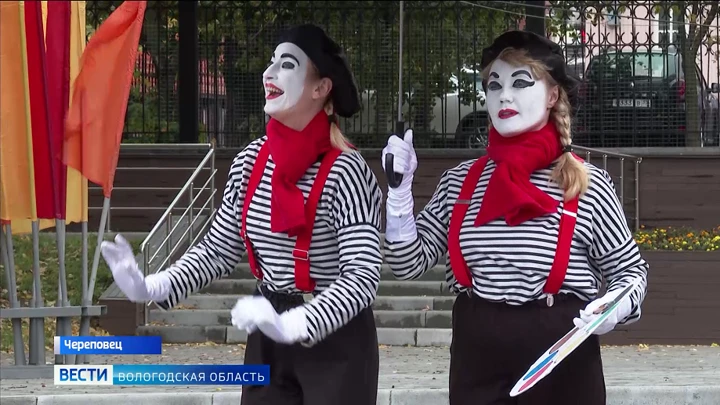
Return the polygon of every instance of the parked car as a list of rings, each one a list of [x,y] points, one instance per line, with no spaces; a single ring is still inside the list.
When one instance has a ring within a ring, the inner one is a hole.
[[[585,74],[575,132],[575,143],[590,147],[685,146],[686,110],[689,103],[696,103],[698,109],[700,134],[703,144],[708,145],[717,144],[720,131],[717,99],[718,83],[709,85],[696,63],[693,73],[697,79],[697,100],[685,100],[687,73],[682,70],[682,55],[674,49],[646,51],[610,51],[591,57]]]
[[[465,67],[462,71],[464,90],[459,87],[460,82],[457,75],[452,75],[449,80],[451,90],[442,95],[434,98],[431,112],[432,119],[425,129],[418,129],[415,139],[422,143],[425,140],[429,141],[427,147],[442,144],[463,148],[472,148],[483,147],[487,146],[487,125],[488,121],[486,100],[479,72]],[[396,116],[385,117],[385,126],[377,125],[378,116],[375,106],[375,90],[364,90],[362,94],[362,100],[363,110],[352,119],[347,122],[347,132],[358,133],[392,133]],[[405,93],[411,103],[405,102],[402,109],[404,121],[410,126],[416,127],[410,108],[415,91],[411,89]],[[467,95],[462,91],[472,91],[476,91],[475,97],[462,97]]]

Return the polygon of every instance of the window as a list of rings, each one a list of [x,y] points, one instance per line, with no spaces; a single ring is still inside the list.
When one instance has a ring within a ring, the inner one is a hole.
[[[672,44],[676,44],[680,26],[684,23],[684,13],[680,10],[671,6],[662,9],[658,14],[658,32],[659,42],[664,45]]]
[[[612,7],[608,7],[606,10],[606,14],[605,16],[608,26],[616,26],[620,24],[619,6],[616,1],[614,1]]]
[[[618,54],[608,54],[596,57],[591,64],[590,71],[593,77],[597,78],[602,77],[606,79],[614,80],[617,78],[647,77],[656,78],[665,78],[676,75],[677,71],[677,59],[674,55],[670,55],[659,53],[648,54],[636,53],[622,53]]]
[[[565,16],[565,22],[567,29],[565,41],[565,50],[569,58],[576,58],[581,56],[586,42],[585,23],[581,14],[577,11],[575,7],[571,7]]]
[[[617,14],[615,10],[611,9],[606,15],[607,23],[610,26],[615,26],[619,25],[619,21],[620,17]]]

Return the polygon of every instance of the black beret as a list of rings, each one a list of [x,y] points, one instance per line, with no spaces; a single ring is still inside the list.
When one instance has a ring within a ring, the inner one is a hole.
[[[321,78],[330,78],[333,84],[331,96],[335,113],[342,117],[348,118],[360,111],[361,107],[360,95],[353,75],[346,57],[340,46],[328,36],[322,28],[311,24],[303,24],[291,28],[281,33],[278,43],[293,43],[306,53],[309,58],[317,68]]]
[[[540,60],[550,68],[549,73],[553,78],[567,93],[573,109],[577,108],[577,94],[581,80],[567,65],[561,46],[547,38],[528,31],[513,30],[505,32],[495,39],[493,43],[482,50],[481,71],[494,61],[505,48],[512,48],[525,50],[532,59]],[[487,92],[487,84],[485,79],[482,85]]]

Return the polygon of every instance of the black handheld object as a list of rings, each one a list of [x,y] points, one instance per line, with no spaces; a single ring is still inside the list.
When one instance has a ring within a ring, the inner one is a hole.
[[[397,188],[402,183],[403,175],[393,171],[394,157],[392,153],[387,153],[385,157],[385,173],[388,183],[389,187],[393,188]],[[396,134],[404,134],[404,122],[400,121],[396,121]]]

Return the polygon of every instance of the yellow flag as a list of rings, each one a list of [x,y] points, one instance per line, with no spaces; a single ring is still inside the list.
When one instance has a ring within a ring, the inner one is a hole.
[[[34,175],[32,155],[32,135],[29,113],[29,100],[27,78],[27,66],[23,1],[0,2],[2,9],[2,44],[1,48],[2,98],[2,129],[0,140],[0,182],[1,188],[0,205],[0,220],[11,220],[13,234],[30,234],[32,221],[36,220]],[[88,220],[88,182],[78,170],[67,166],[66,223],[84,222]],[[79,61],[86,44],[86,1],[71,1],[70,62],[70,89],[79,72]],[[47,1],[41,1],[43,32],[47,34]],[[40,230],[54,227],[56,222],[52,219],[39,219]]]
[[[73,89],[75,79],[79,73],[80,65],[80,58],[84,50],[86,42],[86,1],[71,1],[70,46],[70,89]],[[67,223],[88,221],[88,182],[79,171],[67,165],[67,192],[66,219]],[[70,94],[72,104],[72,90]]]
[[[4,222],[10,222],[13,227],[13,233],[23,233],[28,230],[23,226],[36,218],[31,128],[30,123],[29,92],[27,72],[27,61],[23,1],[2,1],[0,5],[0,87],[2,91],[0,95],[0,134],[0,219]]]

